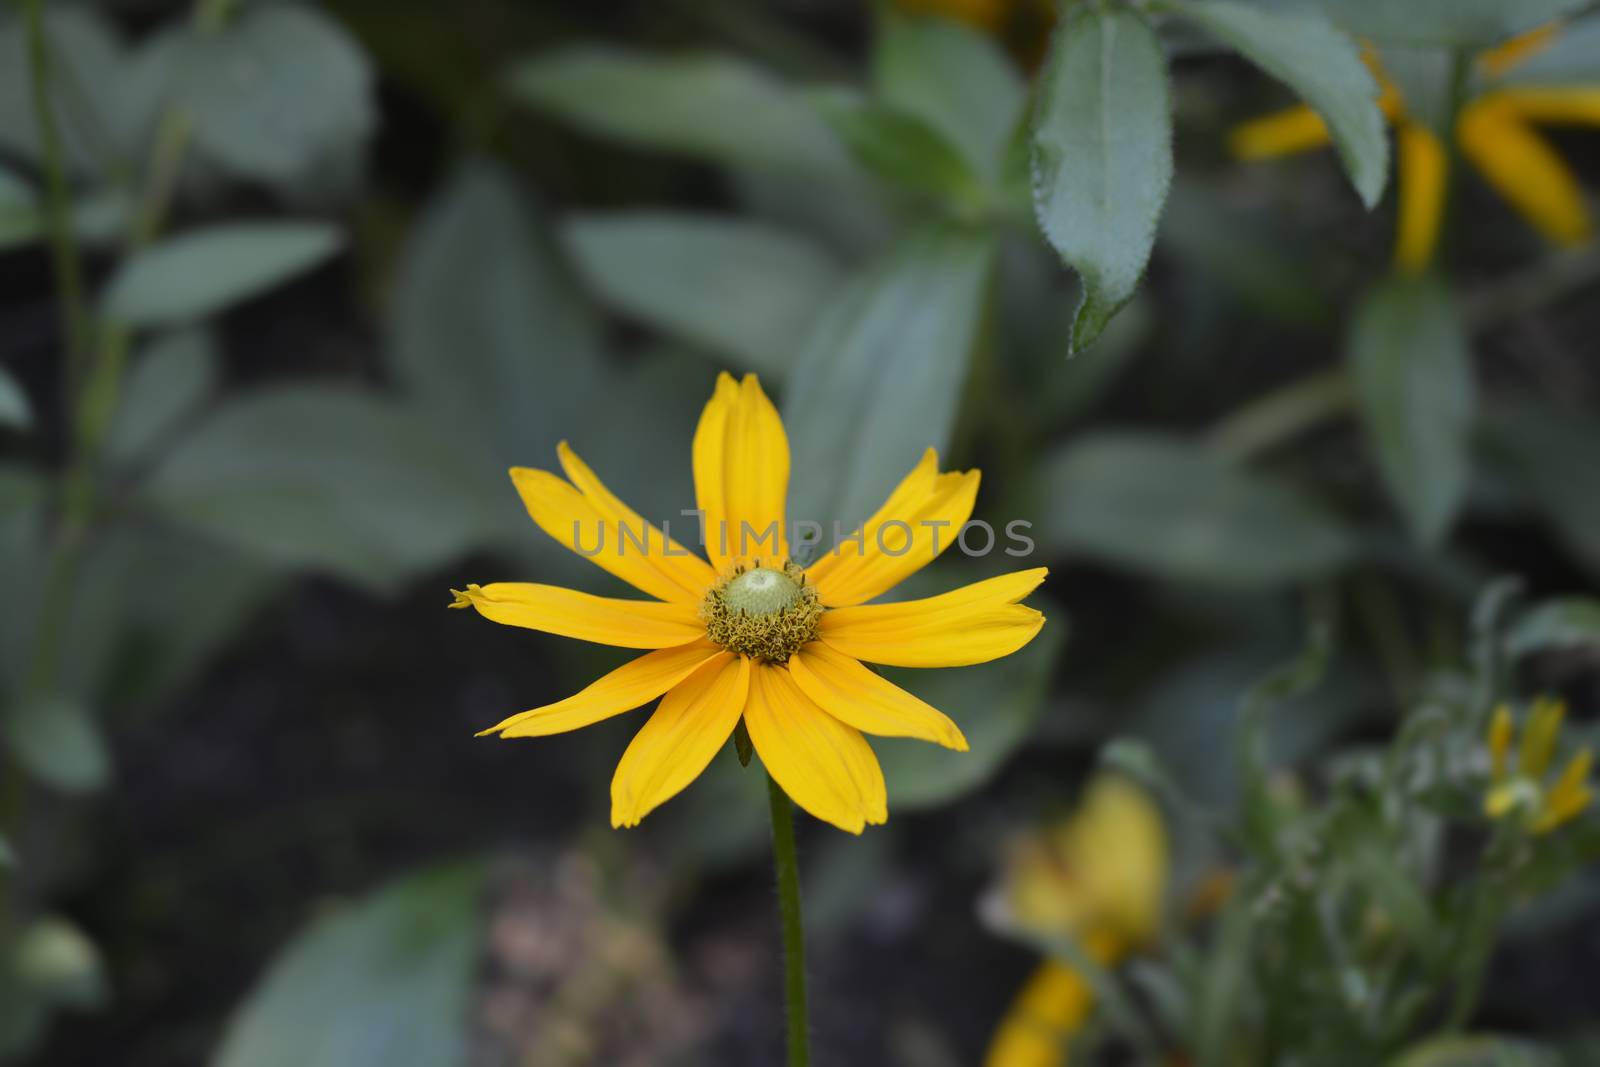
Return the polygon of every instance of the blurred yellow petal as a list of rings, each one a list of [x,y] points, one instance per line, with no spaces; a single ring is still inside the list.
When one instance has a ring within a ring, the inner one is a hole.
[[[1523,730],[1519,751],[1518,774],[1531,779],[1540,779],[1550,766],[1566,709],[1561,701],[1541,697],[1535,704]]]
[[[957,725],[941,712],[850,657],[836,651],[820,640],[801,648],[789,661],[790,675],[801,690],[824,710],[848,725],[871,735],[927,740],[958,751],[968,751],[968,744]]]
[[[1034,568],[975,583],[933,598],[891,603],[840,608],[825,612],[819,623],[819,637],[837,651],[860,660],[893,666],[940,667],[971,665],[1003,657],[1025,646],[1043,625],[1044,615],[1017,602],[1038,586],[1047,573],[1046,568]]]
[[[1117,775],[1101,774],[1093,780],[1075,819],[1069,849],[1072,864],[1087,892],[1095,898],[1095,928],[1108,930],[1127,943],[1137,945],[1152,940],[1160,928],[1168,880],[1169,846],[1161,812],[1144,789]]]
[[[1509,781],[1489,790],[1485,795],[1483,809],[1486,816],[1495,819],[1501,818],[1518,806],[1524,797],[1529,795],[1526,784],[1518,781]]]
[[[1250,160],[1279,157],[1325,147],[1332,141],[1324,120],[1308,106],[1300,105],[1236,125],[1229,134],[1229,149],[1236,158]]]
[[[1048,961],[1039,966],[1019,992],[994,1035],[984,1060],[984,1067],[1064,1067],[1071,1038],[1083,1029],[1092,1011],[1093,996],[1091,987],[1077,972],[1058,962]]]
[[[1587,783],[1593,760],[1593,751],[1584,747],[1569,761],[1555,785],[1548,791],[1540,816],[1531,827],[1534,833],[1547,833],[1579,814],[1588,806],[1592,796]]]
[[[643,543],[643,555],[663,576],[670,578],[683,595],[698,601],[713,584],[716,576],[707,563],[647,521],[613,494],[563,440],[558,446],[558,457],[569,480],[604,517],[610,531],[617,534],[614,548],[625,557],[640,554],[639,545]]]
[[[978,471],[938,473],[937,452],[929,448],[915,469],[902,480],[883,505],[861,528],[839,541],[807,569],[807,580],[817,586],[823,604],[830,606],[856,605],[881,595],[949,549],[973,511],[980,478]]]
[[[669,691],[626,750],[616,770],[611,787],[613,827],[633,827],[654,808],[674,796],[698,776],[730,738],[744,708],[750,681],[750,660],[724,652],[714,656]]]
[[[560,587],[529,583],[493,583],[484,587],[472,583],[463,591],[455,591],[454,607],[472,607],[486,618],[502,624],[532,629],[600,644],[631,648],[652,649],[683,645],[705,636],[696,605],[629,600],[596,596]]]
[[[1534,87],[1502,89],[1483,97],[1483,101],[1512,110],[1521,118],[1528,121],[1549,124],[1600,125],[1600,86],[1578,87]]]
[[[753,745],[770,775],[799,806],[817,818],[858,835],[867,824],[881,824],[887,820],[886,787],[877,757],[859,731],[828,714],[798,687],[786,669],[765,663],[754,670],[744,719]]]
[[[1591,232],[1590,216],[1576,177],[1545,140],[1523,123],[1510,108],[1480,99],[1463,109],[1457,123],[1457,138],[1464,155],[1477,167],[1487,181],[1521,214],[1548,239],[1561,244],[1577,244],[1587,239]]]
[[[1508,756],[1513,735],[1514,725],[1510,709],[1505,705],[1499,705],[1495,710],[1491,723],[1488,738],[1488,745],[1491,757],[1492,780],[1497,783],[1502,782],[1506,777],[1508,770]]]
[[[781,420],[753,373],[745,376],[741,384],[723,372],[700,420],[693,440],[693,467],[698,504],[703,516],[707,554],[719,571],[727,572],[737,563],[758,560],[780,565],[789,558],[785,530],[785,504],[790,468],[789,446]]]
[[[1548,47],[1560,33],[1560,22],[1553,22],[1528,31],[1510,39],[1495,47],[1479,54],[1477,60],[1483,72],[1490,77],[1500,77]]]
[[[708,641],[701,640],[686,645],[653,651],[610,672],[576,694],[558,702],[516,714],[477,735],[482,736],[498,732],[505,738],[545,736],[570,731],[636,708],[660,696],[721,651]]]
[[[1432,260],[1443,215],[1448,175],[1448,152],[1443,142],[1424,123],[1404,122],[1397,129],[1398,166],[1398,235],[1395,254],[1396,265],[1406,273],[1420,273]]]
[[[692,554],[672,541],[664,552],[662,534],[650,526],[648,534],[634,525],[619,531],[616,516],[567,481],[547,471],[517,467],[509,472],[531,518],[547,535],[640,590],[665,601],[699,603],[712,583],[709,568],[700,571]],[[659,551],[647,552],[637,541],[646,536]],[[689,574],[704,574],[704,582],[686,580]],[[668,557],[668,551],[684,555]]]

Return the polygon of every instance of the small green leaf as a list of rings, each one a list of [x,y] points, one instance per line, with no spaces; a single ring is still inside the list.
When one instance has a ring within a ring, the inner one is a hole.
[[[32,409],[29,399],[18,382],[4,367],[0,367],[0,429],[23,430],[28,429],[32,423]]]
[[[1405,0],[1404,4],[1389,0],[1319,0],[1320,5],[1336,23],[1355,35],[1382,43],[1395,42],[1457,46],[1488,46],[1586,7],[1587,0]]]
[[[1120,9],[1100,11],[1082,8],[1064,19],[1056,33],[1036,101],[1033,123],[1033,195],[1038,221],[1048,241],[1083,280],[1083,299],[1072,328],[1072,349],[1082,349],[1097,337],[1114,314],[1132,296],[1147,264],[1172,172],[1171,116],[1165,59],[1154,33],[1136,13]]]
[[[1204,27],[1263,70],[1288,85],[1325,120],[1351,180],[1366,206],[1373,207],[1381,196],[1388,174],[1388,146],[1383,117],[1376,105],[1379,88],[1362,61],[1356,43],[1315,13],[1266,10],[1231,0],[1164,0],[1163,6]]]
[[[287,945],[230,1022],[211,1067],[436,1067],[465,1061],[470,1002],[483,934],[485,867],[473,862],[430,869],[398,880],[309,924]]]
[[[1506,635],[1506,650],[1514,657],[1547,650],[1583,646],[1600,646],[1600,599],[1577,596],[1570,596],[1543,601],[1521,615]]]
[[[0,250],[24,246],[38,239],[44,230],[41,206],[32,186],[4,166],[0,164]]]
[[[23,932],[16,945],[13,966],[18,981],[29,993],[52,1004],[84,1008],[96,1006],[104,1000],[107,987],[101,955],[96,946],[78,926],[61,916],[47,915],[33,921]]]
[[[992,183],[999,175],[1026,98],[1025,84],[1012,61],[994,39],[949,18],[909,16],[885,9],[872,61],[874,86],[879,97],[894,110],[919,118],[960,151],[973,172]]]
[[[767,224],[731,217],[650,212],[621,212],[602,215],[580,215],[567,221],[560,232],[587,285],[610,305],[668,333],[779,381],[787,374],[798,341],[837,282],[837,268],[828,254],[804,237]]]
[[[972,213],[984,199],[984,188],[968,161],[932,126],[914,114],[870,101],[833,97],[821,104],[822,111],[863,166],[894,186],[951,206],[959,213]]]
[[[663,55],[602,45],[573,45],[532,57],[513,66],[505,82],[511,97],[561,118],[593,134],[658,151],[673,152],[724,166],[828,180],[849,176],[853,170],[841,146],[809,103],[799,94],[741,59],[714,53]]]
[[[194,414],[216,386],[217,360],[211,337],[202,329],[183,329],[157,337],[146,346],[127,377],[106,445],[109,456],[124,462],[140,458],[172,433],[185,417]]]
[[[831,543],[830,522],[837,521],[846,533],[868,517],[915,464],[926,448],[947,449],[984,308],[993,255],[993,244],[983,236],[955,229],[936,228],[909,237],[892,255],[840,289],[819,316],[796,358],[782,408],[793,454],[790,496],[793,518],[822,524],[824,543]]]
[[[174,324],[203,318],[264,292],[320,264],[339,249],[341,239],[337,230],[327,224],[298,222],[225,223],[167,239],[131,257],[115,273],[104,296],[107,316],[132,327]]]
[[[980,788],[996,774],[1006,759],[1025,741],[1044,704],[1052,671],[1067,634],[1062,615],[1036,596],[1029,600],[1051,619],[1028,647],[992,664],[949,670],[884,670],[886,677],[953,717],[966,735],[971,750],[961,754],[923,741],[875,739],[893,810],[908,811],[940,806]]]
[[[192,64],[183,83],[183,98],[193,112],[195,144],[202,154],[240,176],[290,188],[358,154],[374,129],[376,117],[374,77],[361,46],[336,22],[316,9],[295,4],[248,6],[221,31],[190,42],[186,55]]]
[[[1476,395],[1468,338],[1454,296],[1437,280],[1395,278],[1371,293],[1355,313],[1346,352],[1368,438],[1387,489],[1405,516],[1415,537],[1425,545],[1435,544],[1446,534],[1460,507],[1470,475],[1469,449]]]
[[[103,788],[110,776],[110,756],[100,728],[84,706],[70,697],[57,694],[18,700],[5,709],[0,722],[6,744],[27,773],[53,788],[65,793],[84,793]]]
[[[79,174],[93,174],[103,158],[103,146],[95,139],[103,130],[112,129],[127,66],[126,49],[109,15],[93,5],[47,5],[44,14],[46,35],[57,85],[71,85],[72,92],[50,92],[51,106],[69,170]],[[35,109],[26,27],[20,8],[10,4],[0,15],[0,155],[14,155],[35,164],[41,164],[44,156]]]
[[[1473,1035],[1469,1034],[1429,1039],[1403,1051],[1389,1062],[1389,1067],[1558,1067],[1557,1058],[1534,1045],[1493,1035]]]
[[[1079,438],[1045,461],[1040,478],[1040,505],[1035,530],[1056,548],[1156,577],[1236,587],[1268,587],[1326,576],[1342,567],[1351,557],[1352,542],[1344,526],[1292,487],[1267,476],[1236,468],[1187,440],[1150,433],[1104,432]]]

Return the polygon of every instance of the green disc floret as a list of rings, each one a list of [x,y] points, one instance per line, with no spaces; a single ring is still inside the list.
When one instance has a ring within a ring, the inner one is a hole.
[[[710,640],[730,651],[761,660],[783,663],[798,649],[815,638],[822,610],[815,588],[805,583],[804,572],[791,561],[780,568],[761,566],[737,568],[733,574],[722,580],[708,594],[700,610]]]

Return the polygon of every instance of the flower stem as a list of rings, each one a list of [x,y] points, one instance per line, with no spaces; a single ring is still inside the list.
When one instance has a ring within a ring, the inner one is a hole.
[[[782,929],[788,1040],[788,1067],[809,1067],[810,1059],[803,920],[792,803],[781,787],[768,774],[768,782],[775,867]]]

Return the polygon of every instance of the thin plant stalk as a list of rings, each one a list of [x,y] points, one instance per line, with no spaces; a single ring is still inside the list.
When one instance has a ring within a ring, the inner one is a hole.
[[[810,1067],[809,1035],[803,919],[792,802],[780,786],[768,775],[768,783],[775,867],[782,931],[788,1049],[788,1067]]]

